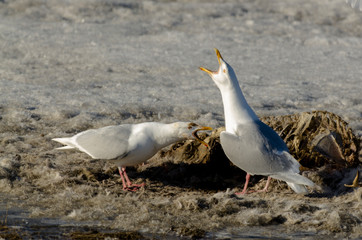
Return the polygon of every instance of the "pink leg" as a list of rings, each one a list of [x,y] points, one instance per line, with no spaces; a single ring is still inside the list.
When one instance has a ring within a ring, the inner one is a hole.
[[[118,167],[119,171],[123,185],[123,190],[126,190],[127,188],[126,183],[124,178],[123,173],[120,167],[119,169]]]
[[[264,188],[264,189],[256,191],[259,192],[267,192],[268,190],[269,185],[271,181],[271,177],[269,176],[267,180],[267,182]]]
[[[240,195],[246,194],[247,192],[247,187],[250,179],[250,175],[251,174],[247,173],[245,182],[244,187],[242,192],[235,193],[235,194]]]
[[[123,186],[123,190],[134,191],[135,191],[139,188],[144,186],[144,183],[140,184],[132,184],[130,180],[129,179],[128,175],[127,175],[125,167],[118,167],[120,175],[122,180]]]
[[[127,186],[130,187],[143,187],[145,184],[144,183],[140,184],[132,184],[128,177],[127,172],[126,174],[125,168],[122,168],[124,174],[125,180],[126,178]]]

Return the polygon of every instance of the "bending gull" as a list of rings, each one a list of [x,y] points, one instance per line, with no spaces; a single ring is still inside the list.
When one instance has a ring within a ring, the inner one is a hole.
[[[221,92],[224,107],[225,123],[226,131],[221,132],[220,137],[220,141],[223,149],[227,157],[238,167],[247,172],[245,185],[241,194],[247,193],[247,188],[251,174],[269,176],[265,187],[262,191],[266,192],[268,187],[272,177],[273,178],[285,181],[296,193],[307,193],[308,191],[304,185],[310,186],[314,186],[314,183],[305,177],[299,175],[299,170],[300,164],[290,153],[285,143],[275,131],[265,124],[261,122],[244,97],[233,69],[229,64],[224,61],[219,51],[215,48],[219,64],[219,70],[215,72],[201,67],[200,69],[209,74]]]
[[[131,183],[126,173],[125,167],[139,164],[146,161],[157,153],[160,149],[178,141],[188,139],[193,136],[204,145],[209,146],[197,136],[197,132],[201,130],[211,130],[213,128],[201,126],[191,122],[179,122],[168,124],[153,122],[146,122],[137,124],[127,124],[103,127],[104,128],[86,130],[71,137],[65,138],[55,138],[51,140],[67,145],[56,149],[77,149],[87,154],[95,159],[101,159],[112,160],[118,167],[122,181],[124,190],[129,190],[133,191],[138,188],[145,184],[136,185]]]

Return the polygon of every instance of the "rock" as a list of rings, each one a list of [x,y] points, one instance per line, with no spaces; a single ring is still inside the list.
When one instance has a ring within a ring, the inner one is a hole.
[[[314,180],[319,180],[315,183],[322,185],[326,192],[334,191],[330,189],[339,189],[338,191],[346,191],[339,187],[338,183],[343,180],[343,172],[348,171],[348,168],[355,168],[360,162],[358,153],[360,149],[360,139],[355,136],[348,124],[335,114],[323,111],[315,111],[311,112],[305,112],[292,115],[280,116],[262,117],[261,120],[270,126],[284,139],[291,153],[301,164],[301,171],[308,175],[314,176]],[[210,145],[210,150],[196,141],[186,141],[175,144],[168,150],[160,153],[159,157],[170,160],[175,166],[182,164],[188,174],[183,176],[185,181],[197,172],[198,176],[202,169],[203,180],[206,181],[205,176],[216,179],[221,176],[223,180],[236,185],[242,182],[242,171],[231,163],[223,152],[220,142],[220,133],[225,130],[224,126],[216,129],[209,135],[203,133],[198,136]],[[339,173],[340,177],[335,177],[334,181],[330,181],[331,172]],[[187,165],[194,166],[201,166],[198,168],[187,168]],[[216,184],[217,180],[213,180],[209,184]],[[253,177],[257,180],[261,178]]]
[[[292,155],[300,162],[303,167],[311,168],[320,167],[329,164],[334,164],[341,168],[346,167],[356,167],[360,162],[359,157],[360,145],[361,141],[358,137],[354,135],[352,129],[348,127],[348,123],[344,121],[341,117],[333,113],[322,111],[315,111],[311,112],[305,112],[291,115],[261,118],[262,121],[272,127],[285,141]]]
[[[359,153],[360,141],[353,133],[346,122],[341,119],[338,115],[323,111],[315,111],[311,112],[305,112],[292,115],[280,116],[262,117],[261,120],[275,130],[285,141],[291,153],[301,164],[304,168],[311,168],[320,167],[329,164],[335,164],[341,167],[354,167],[359,164],[358,153]],[[178,143],[172,146],[170,150],[162,153],[162,157],[172,157],[175,162],[182,162],[190,164],[208,164],[218,162],[218,165],[225,162],[229,162],[221,147],[219,136],[221,132],[225,130],[224,126],[214,130],[209,137],[206,133],[200,134],[200,138],[210,145],[211,151],[196,141],[186,141]],[[233,164],[229,163],[230,167]]]

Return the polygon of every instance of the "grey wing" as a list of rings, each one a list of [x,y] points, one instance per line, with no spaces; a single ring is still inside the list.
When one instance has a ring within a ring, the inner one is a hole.
[[[259,154],[255,146],[250,146],[247,138],[243,138],[237,135],[225,131],[220,133],[220,141],[223,149],[226,155],[230,161],[243,170],[251,174],[259,174],[270,171],[268,169],[267,162],[262,158],[260,158]]]
[[[253,135],[247,134],[243,136],[239,136],[231,133],[225,132],[220,133],[220,141],[224,151],[227,156],[234,164],[250,174],[271,175],[277,172],[285,172],[290,171],[295,168],[294,164],[297,164],[299,168],[299,164],[295,159],[294,163],[290,158],[286,159],[283,153],[286,151],[278,152],[277,149],[273,149],[266,141],[263,141],[263,136],[257,136],[254,131]]]
[[[289,152],[289,150],[287,146],[283,140],[271,127],[260,121],[259,121],[255,123],[254,127],[249,127],[249,129],[253,129],[251,133],[255,133],[259,132],[263,134],[258,138],[262,139],[260,140],[267,148],[280,152],[285,152],[283,151]],[[241,134],[238,135],[242,136]]]
[[[75,136],[76,147],[90,155],[94,158],[99,159],[113,159],[123,157],[127,154],[129,145],[128,141],[132,131],[132,125],[126,125],[114,126],[110,126],[98,129],[94,129],[83,132]]]

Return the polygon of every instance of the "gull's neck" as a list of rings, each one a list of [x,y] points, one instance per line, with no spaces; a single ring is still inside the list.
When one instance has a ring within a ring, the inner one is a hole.
[[[248,122],[258,121],[259,119],[255,113],[252,109],[248,104],[241,90],[237,79],[231,79],[231,84],[228,86],[221,86],[220,89],[222,96],[223,103],[224,107],[225,123],[226,131],[229,132],[235,133],[238,125],[247,123]]]
[[[186,139],[184,138],[179,136],[179,131],[177,127],[175,127],[175,123],[168,124],[158,123],[159,127],[153,131],[153,135],[155,140],[155,147],[159,149],[160,149],[178,141]]]

